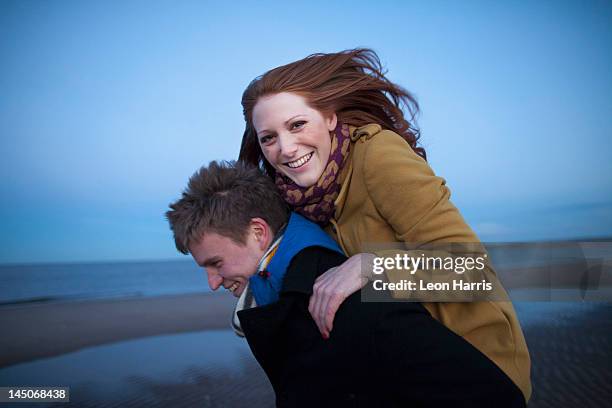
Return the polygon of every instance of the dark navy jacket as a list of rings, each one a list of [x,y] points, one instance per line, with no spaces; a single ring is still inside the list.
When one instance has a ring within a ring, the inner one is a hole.
[[[490,360],[466,341],[435,320],[420,303],[394,302],[361,302],[361,293],[357,292],[346,299],[336,314],[330,339],[324,341],[308,311],[308,303],[316,277],[347,259],[337,252],[316,246],[303,249],[293,257],[284,277],[278,301],[267,305],[237,312],[252,352],[269,377],[276,394],[277,407],[441,407],[454,406],[487,407],[524,407],[525,403],[521,392],[511,380]],[[361,291],[373,291],[370,285]]]

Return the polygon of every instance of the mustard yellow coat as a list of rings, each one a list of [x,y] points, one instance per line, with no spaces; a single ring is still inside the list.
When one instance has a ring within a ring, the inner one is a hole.
[[[425,160],[416,154],[402,137],[390,130],[382,130],[379,125],[371,124],[356,129],[351,127],[351,147],[349,160],[341,174],[342,186],[338,197],[335,202],[335,213],[327,230],[349,256],[362,252],[364,243],[404,242],[425,244],[436,243],[478,242],[478,238],[464,220],[454,205],[449,201],[450,193],[443,179],[435,175]],[[422,303],[432,316],[454,332],[464,338],[499,366],[515,383],[522,391],[527,402],[531,394],[530,359],[526,343],[513,307],[510,302],[483,301],[459,303]],[[391,281],[400,279],[389,276]]]

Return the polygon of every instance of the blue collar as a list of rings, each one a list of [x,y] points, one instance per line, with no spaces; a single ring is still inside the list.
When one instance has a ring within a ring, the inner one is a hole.
[[[284,276],[293,258],[302,250],[309,247],[317,246],[329,249],[344,254],[338,244],[315,223],[296,213],[292,212],[284,234],[281,239],[278,249],[263,273],[257,273],[249,279],[250,285],[258,306],[262,306],[277,301],[281,290]]]

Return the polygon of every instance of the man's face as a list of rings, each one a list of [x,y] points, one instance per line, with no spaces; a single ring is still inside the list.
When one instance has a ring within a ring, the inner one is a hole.
[[[190,246],[190,251],[197,264],[205,268],[207,274],[209,286],[213,291],[222,286],[230,291],[237,297],[242,294],[250,277],[257,272],[258,263],[265,252],[266,247],[250,228],[244,245],[239,244],[227,237],[214,233],[207,233],[203,235],[201,241]]]

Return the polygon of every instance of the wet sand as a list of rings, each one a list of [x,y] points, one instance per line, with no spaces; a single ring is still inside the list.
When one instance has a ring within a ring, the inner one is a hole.
[[[212,293],[125,299],[97,300],[77,302],[20,304],[0,307],[0,326],[3,332],[0,338],[0,367],[41,358],[54,356],[92,346],[125,340],[156,335],[228,328],[230,316],[235,302],[234,298],[225,293]]]
[[[612,400],[612,303],[544,302],[520,302],[515,305],[528,345],[532,362],[532,375],[533,393],[528,407],[594,407],[609,407]]]
[[[70,385],[72,403],[57,406],[102,407],[116,406],[151,407],[269,407],[274,406],[273,394],[265,376],[252,356],[245,341],[231,333],[228,322],[234,299],[226,294],[205,294],[152,298],[3,306],[0,310],[0,323],[3,329],[0,339],[0,385]],[[520,302],[515,305],[532,355],[532,376],[534,391],[529,407],[608,407],[612,397],[612,303]],[[31,406],[53,406],[39,403]]]

